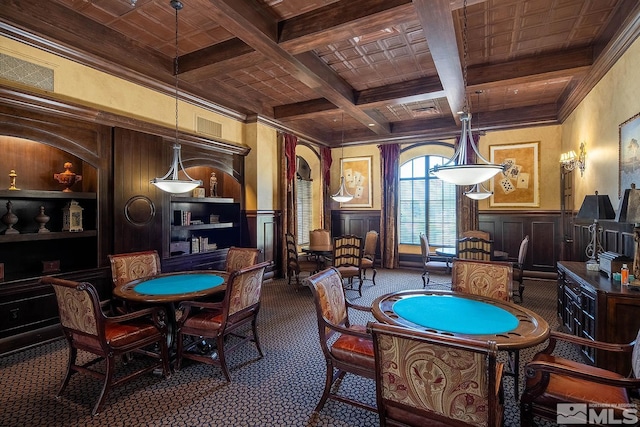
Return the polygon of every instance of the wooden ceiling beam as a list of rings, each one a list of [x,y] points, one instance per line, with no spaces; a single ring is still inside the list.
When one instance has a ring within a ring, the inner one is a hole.
[[[267,29],[272,28],[275,21],[269,22],[269,18],[246,11],[252,8],[247,1],[231,0],[210,0],[210,12],[214,15],[218,23],[245,43],[271,60],[279,64],[294,77],[317,92],[319,96],[328,100],[340,108],[346,113],[373,131],[378,134],[385,134],[390,132],[389,124],[376,120],[355,105],[353,89],[336,73],[313,53],[307,52],[294,56],[279,46]]]
[[[449,0],[412,0],[422,26],[430,52],[443,87],[448,102],[455,121],[459,123],[458,112],[463,110],[465,105],[465,87],[456,36],[455,27]]]
[[[302,117],[307,115],[339,109],[335,105],[323,98],[300,102],[274,107],[274,117],[276,120],[283,119],[288,119],[296,117]]]
[[[196,51],[183,55],[179,57],[179,73],[191,79],[198,79],[207,77],[212,75],[215,67],[219,64],[225,61],[253,53],[254,49],[238,38],[232,38],[232,39],[224,41]]]
[[[415,11],[411,0],[353,0],[334,3],[312,11],[280,22],[278,43],[292,54],[296,54],[312,50],[316,48],[384,30],[402,23],[415,20]]]
[[[581,72],[593,64],[593,50],[590,46],[578,49],[555,52],[493,64],[474,66],[468,67],[468,88],[489,83],[509,81],[515,79],[530,78],[534,81],[552,74],[559,76],[570,76],[577,72]]]

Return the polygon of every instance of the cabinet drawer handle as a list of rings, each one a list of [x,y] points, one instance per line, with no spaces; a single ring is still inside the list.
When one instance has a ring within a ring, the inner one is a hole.
[[[20,310],[19,308],[9,309],[10,315],[12,320],[14,320],[18,318],[18,314]]]

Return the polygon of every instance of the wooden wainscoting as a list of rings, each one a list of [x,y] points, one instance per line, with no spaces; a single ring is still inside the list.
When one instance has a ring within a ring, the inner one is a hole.
[[[265,277],[268,278],[281,275],[279,271],[281,264],[279,261],[281,258],[281,216],[279,211],[267,210],[261,210],[259,211],[244,211],[244,217],[246,222],[242,228],[243,246],[250,247],[255,247],[262,250],[260,262],[266,261],[271,262],[271,266],[266,269]]]
[[[509,259],[513,261],[517,260],[520,244],[525,235],[529,235],[530,239],[525,265],[525,270],[540,272],[556,273],[556,262],[562,259],[562,252],[561,216],[559,211],[528,212],[500,211],[484,211],[479,213],[479,225],[481,230],[489,232],[494,240],[494,248],[509,253]]]

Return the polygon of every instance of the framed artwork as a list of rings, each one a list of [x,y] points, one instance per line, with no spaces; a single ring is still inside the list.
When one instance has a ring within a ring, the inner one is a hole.
[[[372,207],[372,195],[371,170],[372,156],[364,157],[341,158],[341,173],[345,180],[345,184],[348,192],[354,196],[352,200],[341,204],[341,206],[352,207]]]
[[[490,198],[490,206],[495,207],[539,207],[539,142],[530,142],[515,144],[490,146],[491,163],[507,164],[506,170],[491,179],[490,188],[494,193]]]
[[[626,189],[631,188],[631,184],[635,183],[638,189],[640,186],[640,179],[637,178],[640,171],[640,112],[623,123],[619,125],[619,198]]]

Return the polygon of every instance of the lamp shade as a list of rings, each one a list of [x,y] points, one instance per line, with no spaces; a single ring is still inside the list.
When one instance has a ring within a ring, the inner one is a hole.
[[[636,189],[634,184],[632,184],[631,188],[625,190],[623,196],[621,197],[617,214],[616,221],[630,223],[640,223],[640,190]]]
[[[599,195],[597,191],[594,195],[586,195],[578,213],[576,216],[576,220],[583,220],[590,222],[596,219],[614,219],[616,215],[608,195]]]
[[[438,178],[444,181],[457,185],[465,186],[468,185],[473,185],[490,179],[504,169],[502,165],[484,164],[458,164],[460,165],[442,166],[437,166],[432,169],[432,173]]]

